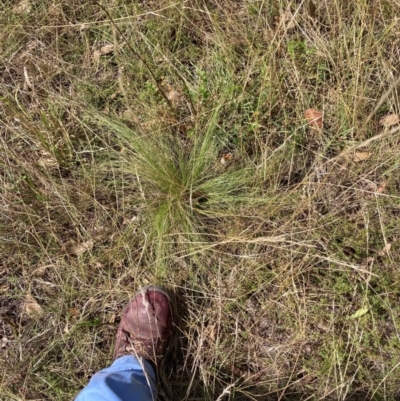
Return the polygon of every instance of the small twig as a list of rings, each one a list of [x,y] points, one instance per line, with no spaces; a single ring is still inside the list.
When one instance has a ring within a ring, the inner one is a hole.
[[[366,127],[368,123],[378,110],[394,89],[396,87],[400,84],[400,75],[392,84],[387,91],[383,94],[373,110],[370,113],[364,122],[361,131]]]
[[[368,139],[363,142],[346,149],[338,155],[332,158],[327,160],[326,163],[340,159],[355,150],[359,148],[368,146],[371,143],[382,138],[395,133],[399,131],[400,127],[396,127],[391,130],[387,132],[387,129],[371,138]],[[375,107],[370,113],[367,117],[359,131],[363,131],[366,127],[368,123],[372,118],[390,94],[400,83],[400,75],[392,84],[389,88],[381,97]]]
[[[219,396],[216,401],[221,401],[224,397],[226,395],[230,395],[231,391],[231,388],[235,386],[237,382],[237,381],[233,383],[232,383],[226,387],[223,391]]]
[[[362,147],[366,147],[367,146],[371,143],[376,141],[380,139],[393,134],[399,131],[400,131],[400,126],[394,128],[389,131],[385,130],[379,134],[360,143],[346,149],[338,155],[332,158],[327,160],[326,163],[338,160],[342,158],[353,151]]]
[[[105,12],[109,19],[112,24],[121,36],[129,48],[132,52],[145,66],[149,72],[153,79],[156,84],[157,88],[160,93],[164,98],[172,111],[174,111],[174,109],[170,101],[167,96],[161,88],[160,84],[158,82],[156,77],[151,68],[144,58],[136,51],[134,49],[130,44],[124,34],[115,23],[113,19],[107,9],[102,5],[99,2],[95,1],[96,6],[97,5]]]
[[[129,100],[123,83],[123,67],[119,67],[118,70],[118,81],[120,89],[125,100],[127,110],[128,110],[130,118],[132,119],[140,135],[145,135],[145,131],[144,131],[140,121],[136,114],[133,110],[129,104]]]
[[[23,68],[25,80],[27,87],[30,87],[28,88],[33,89],[33,86],[30,81],[27,70],[26,66],[23,67]]]
[[[139,186],[140,192],[144,201],[146,201],[146,198],[141,184],[138,172],[136,167],[135,166],[135,171]]]
[[[118,71],[118,82],[120,90],[125,100],[125,104],[128,111],[131,119],[132,119],[140,135],[144,135],[145,133],[139,119],[136,115],[136,114],[131,107],[129,103],[129,99],[123,82],[123,70],[124,70],[122,66],[119,66]],[[118,43],[115,24],[112,27],[113,34],[114,48],[114,49],[115,54],[117,54],[119,47],[118,48]],[[118,57],[116,57],[117,61],[118,63]]]

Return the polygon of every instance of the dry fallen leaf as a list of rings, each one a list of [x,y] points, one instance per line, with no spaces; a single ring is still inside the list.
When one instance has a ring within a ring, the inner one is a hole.
[[[183,257],[180,257],[173,255],[172,258],[182,269],[187,270],[189,266],[188,265],[188,264]]]
[[[165,92],[166,97],[173,103],[177,103],[180,101],[181,97],[181,93],[173,89],[170,90]]]
[[[100,50],[94,50],[93,53],[93,57],[94,61],[98,62],[101,56],[106,55],[111,53],[115,50],[115,46],[112,44],[108,44],[101,47]]]
[[[400,121],[399,115],[395,114],[390,114],[380,119],[380,124],[386,127],[389,127],[398,124]]]
[[[228,152],[224,154],[223,153],[221,160],[221,164],[225,164],[233,159],[233,157],[232,153]]]
[[[108,44],[101,47],[100,50],[101,55],[105,55],[111,53],[115,50],[115,46],[112,44]]]
[[[364,161],[370,158],[371,157],[371,153],[369,152],[355,152],[353,157],[352,160],[357,163],[363,161]]]
[[[45,275],[46,271],[46,270],[48,266],[44,265],[46,266],[42,266],[33,271],[33,276],[38,277],[43,277]]]
[[[95,50],[93,53],[93,57],[94,61],[97,61],[95,62],[99,61],[101,54],[102,53],[98,50]]]
[[[383,193],[386,187],[386,183],[384,182],[382,182],[377,188],[376,192],[379,193]]]
[[[41,152],[41,157],[39,158],[37,162],[41,167],[48,168],[54,168],[59,166],[57,159],[48,152],[44,151]]]
[[[71,317],[75,319],[79,318],[80,312],[77,308],[70,308],[68,311],[68,312],[70,316]]]
[[[0,286],[0,294],[6,293],[9,289],[10,288],[9,284],[5,284],[5,285]]]
[[[70,240],[66,242],[63,246],[63,249],[65,249],[65,251],[71,255],[77,256],[84,253],[84,252],[89,251],[93,248],[94,242],[92,239],[89,240],[79,244],[74,240]]]
[[[164,93],[167,98],[172,104],[172,105],[176,107],[180,105],[184,100],[185,99],[184,94],[180,90],[169,83],[169,82],[165,80],[161,83],[161,87]]]
[[[25,313],[29,316],[40,315],[44,312],[42,308],[33,297],[33,296],[29,294],[25,296],[24,305],[24,309]]]
[[[321,129],[323,124],[323,113],[313,108],[310,108],[305,111],[304,116],[306,120],[308,125],[312,128]]]
[[[39,166],[46,168],[54,168],[58,167],[58,162],[53,158],[48,158],[42,157],[37,162]]]

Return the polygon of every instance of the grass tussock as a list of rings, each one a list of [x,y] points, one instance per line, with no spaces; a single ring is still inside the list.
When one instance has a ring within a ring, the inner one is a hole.
[[[106,6],[91,2],[72,3],[24,0],[20,2],[7,1],[1,9],[0,71],[0,323],[0,398],[6,400],[44,399],[71,400],[95,372],[109,364],[120,311],[139,286],[155,282],[176,292],[179,313],[173,342],[159,381],[159,398],[171,400],[218,400],[395,399],[399,394],[399,218],[399,125],[383,126],[381,118],[399,114],[398,69],[398,4],[392,1],[350,3],[337,0],[322,3],[279,1],[114,2]],[[303,115],[310,107],[323,112],[323,128],[308,125]]]

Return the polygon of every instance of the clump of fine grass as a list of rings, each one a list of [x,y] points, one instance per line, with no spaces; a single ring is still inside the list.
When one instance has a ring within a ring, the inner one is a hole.
[[[183,139],[171,132],[154,131],[150,133],[138,132],[117,121],[101,119],[101,123],[117,137],[117,142],[123,147],[117,151],[110,162],[115,170],[115,174],[130,175],[136,182],[137,196],[142,198],[146,215],[144,219],[152,225],[149,232],[150,241],[154,243],[157,261],[171,255],[181,256],[188,252],[197,252],[208,242],[212,242],[214,237],[219,237],[214,226],[238,212],[244,203],[261,203],[262,199],[256,196],[258,189],[254,166],[245,164],[243,160],[232,163],[223,159],[223,148],[215,133],[217,112],[210,119],[205,127],[196,127],[188,138]]]

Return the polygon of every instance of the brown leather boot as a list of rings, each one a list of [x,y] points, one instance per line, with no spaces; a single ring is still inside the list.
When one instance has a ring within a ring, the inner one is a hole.
[[[172,325],[172,310],[171,301],[164,289],[154,286],[150,286],[140,290],[124,310],[122,316],[117,333],[113,360],[126,355],[133,355],[137,357],[142,357],[147,360],[152,364],[159,365],[169,343],[171,335]]]

